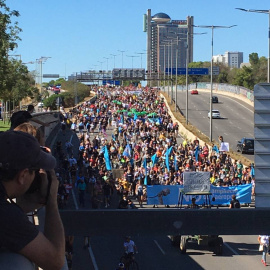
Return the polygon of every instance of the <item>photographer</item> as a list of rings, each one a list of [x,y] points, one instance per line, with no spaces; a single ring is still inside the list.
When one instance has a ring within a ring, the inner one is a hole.
[[[7,131],[0,134],[0,237],[0,249],[6,251],[20,254],[24,256],[32,262],[43,269],[60,269],[64,265],[65,245],[64,231],[58,210],[57,201],[58,182],[54,170],[56,163],[55,158],[50,154],[42,150],[37,140],[31,135],[27,133],[19,131]],[[36,226],[29,221],[25,213],[41,207],[46,203],[46,208],[44,233],[40,232]],[[39,187],[30,194],[28,191],[37,175],[40,181]],[[23,198],[20,205],[16,204],[12,199]],[[50,175],[50,185],[47,183]],[[9,260],[9,264],[14,263]],[[5,259],[5,252],[3,256]]]

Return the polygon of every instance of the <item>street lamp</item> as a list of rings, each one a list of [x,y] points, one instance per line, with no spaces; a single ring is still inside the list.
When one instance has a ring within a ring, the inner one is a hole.
[[[121,51],[122,57],[122,70],[123,68],[123,53],[127,51],[122,50],[118,50],[120,53]]]
[[[20,54],[16,54],[14,55],[7,55],[10,56],[14,56],[19,57],[19,58],[21,62],[21,55]]]
[[[133,68],[133,58],[136,57],[140,57],[138,56],[130,55],[126,55],[127,57],[131,57],[132,59],[132,70]]]
[[[261,13],[268,14],[269,18],[268,35],[268,66],[267,83],[269,83],[270,81],[270,10],[259,10],[251,9],[235,8],[242,11],[249,12]]]
[[[42,92],[42,75],[43,77],[42,70],[42,66],[44,61],[45,63],[47,59],[52,58],[50,57],[46,57],[42,56],[38,59],[36,59],[37,61],[40,65],[40,95]]]
[[[30,64],[35,64],[35,61],[29,61],[31,62],[26,62],[22,63],[23,65]]]
[[[114,57],[114,69],[115,67],[115,57],[118,55],[114,54],[109,54]]]
[[[164,46],[164,91],[165,93],[166,78],[166,47],[168,47],[168,53],[167,51],[168,57],[168,64],[167,68],[169,69],[169,45],[170,47],[169,41],[165,41],[169,43],[167,44],[162,45]],[[169,85],[168,87],[168,93],[167,93],[169,97]]]
[[[163,91],[165,94],[165,79],[166,67],[165,58],[165,54],[166,44],[162,44],[164,45],[160,45],[164,47],[164,56],[163,63],[163,67],[164,75],[163,73],[164,78],[163,87]]]
[[[102,72],[102,64],[105,62],[99,61],[97,62],[100,63],[101,70]]]
[[[108,59],[110,58],[106,57],[102,57],[107,60],[107,74],[108,72]]]
[[[140,54],[141,56],[141,69],[142,67],[142,55],[147,54],[145,53],[140,52],[142,53],[137,53],[135,54]]]
[[[177,42],[180,40],[186,40],[186,64],[185,62],[186,70],[186,124],[188,124],[188,73],[189,55],[189,36],[200,35],[207,34],[206,32],[200,33],[194,33],[190,34],[188,31],[185,33],[174,33],[177,34]],[[177,98],[177,94],[175,94],[175,98],[176,102],[175,107],[175,112],[176,110]],[[186,38],[182,38],[178,39],[178,35],[186,36],[184,37]],[[176,66],[176,78],[177,78],[177,64]],[[177,90],[177,85],[176,86],[176,92]],[[177,83],[177,79],[176,79],[176,83]],[[173,33],[175,32],[170,32]],[[177,48],[178,50],[178,45]]]
[[[178,72],[178,54],[179,54],[178,50],[179,44],[179,40],[186,40],[184,39],[179,38],[181,39],[179,39],[178,35],[177,34],[176,53],[176,62],[175,60],[176,64],[175,62],[176,70],[176,74],[175,78],[176,76],[175,92],[175,113],[177,110],[177,88]]]
[[[210,134],[209,139],[210,137],[210,142],[212,142],[212,106],[212,101],[213,83],[213,39],[214,29],[227,28],[231,28],[236,26],[237,25],[225,26],[221,26],[207,25],[195,26],[194,24],[194,27],[204,28],[208,28],[212,30],[211,50],[211,79],[210,96]]]
[[[169,43],[165,46],[168,46],[168,97],[169,95],[169,78],[171,78],[171,105],[172,103],[172,95],[173,91],[172,76],[172,69],[173,63],[172,65],[173,59],[172,55],[173,49],[173,41],[175,40],[171,39],[169,40],[164,40],[164,41]],[[169,52],[169,48],[170,46],[171,50]],[[170,68],[170,73],[169,70],[169,66]],[[164,62],[165,64],[165,61]]]

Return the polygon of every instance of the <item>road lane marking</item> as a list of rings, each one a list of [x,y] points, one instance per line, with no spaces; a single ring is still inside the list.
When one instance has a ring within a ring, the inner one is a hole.
[[[163,254],[164,256],[165,254],[165,253],[163,249],[161,247],[155,239],[154,241],[155,243],[160,250]]]
[[[243,107],[253,113],[255,111],[251,110],[245,106],[234,99],[226,96],[226,98],[230,99],[235,102],[242,106]]]
[[[98,267],[95,259],[94,254],[91,247],[90,243],[88,243],[89,245],[88,249],[92,262],[93,265],[95,270],[98,270]]]
[[[225,242],[223,244],[231,251],[236,255],[239,255],[238,252],[237,252],[232,248]]]

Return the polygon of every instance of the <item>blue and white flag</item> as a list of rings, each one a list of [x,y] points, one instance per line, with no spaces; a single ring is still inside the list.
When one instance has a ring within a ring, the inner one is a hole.
[[[147,159],[145,158],[144,157],[143,166],[145,170],[145,174],[144,185],[147,185]]]
[[[104,153],[104,156],[106,168],[107,170],[111,170],[111,166],[108,150],[106,144],[103,149]]]
[[[169,162],[169,157],[172,151],[173,147],[171,146],[172,147],[168,148],[165,154],[165,160],[166,166],[168,170],[169,171],[170,171]]]
[[[151,158],[152,163],[152,167],[157,163],[159,158],[158,158],[157,154],[154,154]]]
[[[178,171],[178,163],[176,155],[174,157],[174,165],[175,171]]]
[[[215,144],[214,147],[211,149],[214,151],[218,153],[219,153],[219,150],[217,146]]]
[[[131,148],[129,144],[127,144],[123,152],[123,156],[125,156],[129,158],[131,158],[132,154],[132,152]]]
[[[197,145],[194,153],[195,155],[196,162],[198,162],[198,157],[200,152],[199,147],[199,145]]]
[[[120,119],[120,123],[124,124],[122,123],[124,123],[124,118],[123,114],[121,114]]]
[[[255,178],[255,171],[254,166],[251,166],[250,176],[253,178],[254,176]]]

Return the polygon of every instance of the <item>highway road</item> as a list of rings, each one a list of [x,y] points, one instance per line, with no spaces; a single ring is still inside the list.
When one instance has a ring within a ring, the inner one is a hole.
[[[135,258],[139,265],[139,270],[167,270],[186,269],[199,270],[203,269],[212,270],[217,269],[222,270],[233,269],[263,269],[264,267],[261,262],[261,252],[258,251],[257,235],[245,236],[223,236],[224,244],[222,257],[214,255],[212,251],[200,247],[196,245],[188,247],[186,255],[181,254],[178,246],[173,246],[170,240],[166,235],[152,236],[137,236],[134,224],[134,235],[132,238],[136,244],[139,252]],[[121,228],[119,228],[119,234],[108,237],[96,237],[90,238],[90,246],[86,249],[83,248],[83,238],[75,238],[75,245],[77,248],[73,257],[73,270],[111,270],[116,269],[119,259],[123,253],[123,235],[121,235]],[[109,223],[114,221],[107,221]]]
[[[213,119],[212,126],[212,136],[213,140],[218,141],[218,136],[222,135],[225,142],[229,142],[231,151],[236,151],[237,142],[243,137],[249,137],[254,138],[254,116],[253,107],[238,99],[219,94],[213,94],[219,97],[219,103],[213,103],[213,109],[217,109],[220,111],[221,119]],[[198,90],[199,94],[195,95],[188,94],[188,119],[190,123],[196,127],[207,136],[210,137],[210,121],[208,117],[208,113],[210,110],[210,92],[206,92]],[[177,102],[184,116],[186,116],[186,91],[178,91]],[[254,155],[244,155],[254,161]],[[173,97],[175,97],[175,93],[173,93]]]

